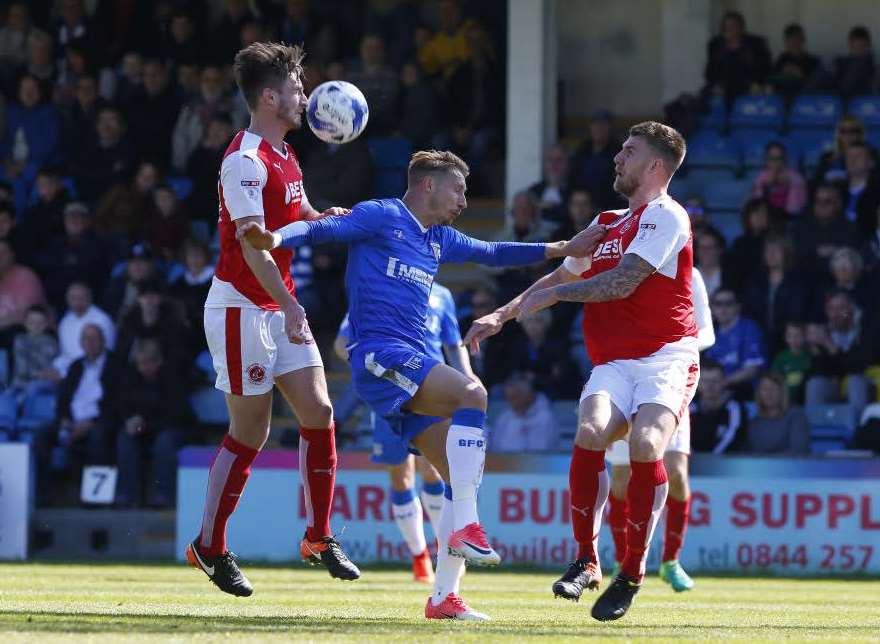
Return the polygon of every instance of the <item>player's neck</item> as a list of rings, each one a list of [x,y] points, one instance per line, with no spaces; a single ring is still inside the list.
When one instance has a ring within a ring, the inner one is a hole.
[[[275,148],[280,151],[284,150],[284,138],[288,130],[288,126],[280,122],[276,119],[265,118],[258,114],[252,114],[248,131],[262,138]]]
[[[648,185],[637,188],[628,198],[629,211],[633,211],[642,206],[656,199],[667,192],[665,186]]]
[[[436,223],[430,215],[430,211],[422,201],[407,191],[401,199],[406,207],[424,228],[429,228]]]

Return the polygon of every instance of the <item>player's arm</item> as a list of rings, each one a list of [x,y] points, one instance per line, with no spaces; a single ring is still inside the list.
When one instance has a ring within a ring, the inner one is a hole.
[[[569,240],[547,243],[488,242],[470,237],[452,228],[444,228],[445,237],[442,252],[441,263],[453,263],[472,262],[492,266],[515,266],[535,263],[548,259],[554,259],[566,257],[590,257],[605,234],[605,226],[597,225],[586,228]]]
[[[532,293],[521,307],[519,316],[549,307],[560,301],[581,302],[605,302],[623,299],[630,296],[645,279],[662,267],[682,250],[690,238],[690,227],[684,215],[673,213],[661,206],[656,206],[644,212],[640,220],[640,229],[635,239],[630,243],[617,266],[600,274],[585,280],[542,290]]]
[[[265,250],[258,250],[241,240],[242,253],[245,261],[262,287],[279,306],[285,317],[285,330],[290,340],[296,344],[309,343],[313,340],[307,324],[305,312],[303,308],[296,299],[288,290],[282,279],[277,265],[269,252]],[[252,222],[262,225],[263,221],[263,216],[252,216],[234,220],[238,229]]]
[[[257,249],[269,251],[279,247],[294,248],[305,245],[313,245],[336,242],[351,242],[369,238],[375,233],[382,221],[383,206],[377,201],[358,203],[350,214],[345,216],[335,215],[323,217],[317,220],[294,222],[273,232],[266,229],[261,222],[253,222],[239,228],[237,232],[237,237]]]
[[[469,356],[465,347],[460,343],[454,344],[445,344],[443,348],[445,356],[449,365],[462,373],[469,378],[474,379],[476,378],[471,365]]]
[[[507,303],[489,314],[478,319],[473,322],[464,339],[463,345],[470,348],[471,352],[475,355],[479,353],[479,343],[488,338],[500,332],[506,322],[518,317],[523,301],[534,292],[564,284],[580,279],[580,274],[570,271],[568,259],[563,265],[539,279],[527,289]]]
[[[263,214],[262,191],[267,179],[267,172],[262,162],[244,154],[228,156],[221,165],[220,178],[224,203],[238,231],[253,226],[263,227],[264,219]],[[303,309],[286,287],[272,255],[241,241],[243,258],[260,284],[285,314],[285,331],[291,341],[300,344],[311,340]]]
[[[715,341],[715,336],[706,286],[699,269],[693,268],[692,273],[692,299],[694,307],[694,316],[698,332],[697,339],[697,347],[700,352],[714,345]]]

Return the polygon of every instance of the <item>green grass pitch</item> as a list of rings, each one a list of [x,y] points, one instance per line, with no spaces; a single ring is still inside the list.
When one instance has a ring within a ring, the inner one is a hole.
[[[578,604],[554,599],[549,591],[554,572],[481,571],[467,573],[462,594],[472,606],[493,616],[493,621],[481,624],[425,620],[421,615],[429,588],[412,582],[408,570],[367,569],[359,582],[342,582],[330,579],[322,569],[244,566],[256,589],[252,598],[238,599],[220,593],[202,573],[183,565],[147,565],[0,564],[0,642],[98,641],[257,642],[285,641],[456,642],[568,641],[573,638],[654,642],[686,639],[700,641],[880,641],[880,580],[814,580],[698,577],[695,590],[678,596],[652,575],[627,617],[616,623],[599,624],[588,616],[594,594]]]

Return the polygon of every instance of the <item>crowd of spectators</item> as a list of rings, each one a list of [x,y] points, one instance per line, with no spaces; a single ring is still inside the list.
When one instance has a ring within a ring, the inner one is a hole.
[[[359,85],[371,106],[367,133],[347,146],[320,143],[307,129],[289,135],[304,170],[306,192],[315,207],[348,206],[374,196],[372,138],[403,137],[415,147],[440,146],[456,150],[475,168],[473,187],[480,188],[481,167],[501,146],[504,114],[504,8],[459,3],[453,0],[352,3],[341,0],[161,0],[139,3],[74,0],[14,0],[0,4],[0,356],[7,367],[1,387],[12,394],[18,421],[0,428],[0,437],[32,441],[38,465],[38,502],[52,501],[57,473],[81,464],[119,464],[117,503],[126,506],[173,504],[176,446],[200,439],[188,401],[189,393],[214,383],[202,325],[202,310],[216,256],[217,171],[228,143],[248,122],[247,106],[234,85],[230,66],[237,49],[257,40],[277,40],[306,46],[306,92],[325,80],[344,79]],[[346,308],[339,296],[345,265],[344,248],[326,247],[300,250],[291,269],[319,340],[332,336]],[[26,414],[55,400],[55,421],[32,424]]]

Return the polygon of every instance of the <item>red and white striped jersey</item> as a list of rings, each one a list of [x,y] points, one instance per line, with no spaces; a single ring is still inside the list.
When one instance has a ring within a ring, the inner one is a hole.
[[[625,253],[634,253],[655,267],[656,271],[644,280],[629,297],[619,300],[584,304],[583,332],[588,353],[594,365],[622,359],[636,359],[649,356],[665,345],[697,335],[692,298],[693,239],[688,216],[683,207],[666,194],[632,211],[618,210],[601,213],[594,222],[608,225],[607,234],[590,259],[566,258],[564,265],[568,271],[588,279],[616,267]]]
[[[301,219],[301,205],[303,197],[302,173],[294,150],[285,142],[283,150],[278,150],[260,136],[247,131],[240,131],[225,151],[218,182],[219,206],[220,254],[214,278],[206,302],[206,307],[242,307],[278,310],[279,306],[261,286],[245,260],[238,240],[234,220],[250,216],[263,216],[266,229],[273,231]],[[285,285],[293,295],[295,289],[290,273],[293,250],[279,248],[270,251],[278,267]]]

